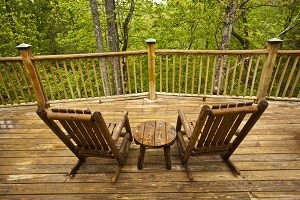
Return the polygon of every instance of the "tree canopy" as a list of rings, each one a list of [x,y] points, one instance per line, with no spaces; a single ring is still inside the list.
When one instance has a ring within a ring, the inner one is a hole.
[[[296,0],[164,0],[160,1],[146,0],[115,0],[114,8],[116,31],[118,35],[113,38],[121,50],[132,50],[145,49],[145,39],[150,38],[155,38],[157,42],[157,48],[166,49],[219,49],[222,41],[222,32],[226,10],[232,1],[236,3],[232,29],[228,49],[259,49],[264,48],[267,39],[277,37],[284,40],[282,48],[287,49],[300,49],[300,1]],[[91,8],[88,0],[5,0],[0,2],[0,21],[1,25],[0,40],[0,56],[14,56],[19,54],[15,47],[22,42],[33,45],[35,54],[53,54],[97,52],[97,47]],[[100,23],[103,51],[110,51],[111,24],[107,14],[108,7],[105,0],[97,0],[98,15]]]

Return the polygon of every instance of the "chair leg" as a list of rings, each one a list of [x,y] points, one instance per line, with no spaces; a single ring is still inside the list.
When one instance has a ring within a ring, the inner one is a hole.
[[[143,167],[144,160],[145,150],[145,146],[141,144],[140,147],[140,148],[139,154],[137,167],[140,171]]]
[[[79,159],[72,169],[68,172],[68,175],[72,177],[83,163],[84,163],[85,159],[81,160],[82,159]]]
[[[164,153],[166,165],[166,169],[169,170],[171,170],[171,166],[170,151],[170,146],[165,146],[164,149]]]
[[[188,176],[190,181],[193,181],[193,177],[191,172],[189,168],[188,167],[187,163],[182,164],[184,165],[185,169],[186,172]]]
[[[235,164],[228,158],[229,159],[224,159],[224,160],[229,167],[238,175],[241,175],[240,170],[235,166],[237,165],[233,165]]]
[[[114,184],[119,176],[120,173],[122,168],[124,167],[120,166],[116,169],[116,171],[113,177],[112,178],[112,184]]]
[[[184,166],[186,172],[190,181],[193,181],[193,177],[191,172],[189,168],[188,167],[187,163],[184,163],[183,161],[183,157],[184,153],[182,151],[181,146],[179,140],[177,140],[177,144],[179,153],[182,163]]]

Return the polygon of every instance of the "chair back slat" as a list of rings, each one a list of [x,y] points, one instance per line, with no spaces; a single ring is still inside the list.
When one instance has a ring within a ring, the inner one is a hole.
[[[222,120],[219,127],[218,128],[211,143],[211,145],[222,144],[223,144],[225,138],[233,123],[236,117],[237,116],[231,115],[227,116],[222,117]]]
[[[96,135],[94,128],[92,126],[93,122],[85,121],[83,121],[84,127],[86,131],[86,133],[89,137],[91,142],[90,145],[93,150],[93,148],[98,149],[103,149],[103,148],[100,142],[99,141],[98,137]]]
[[[105,153],[105,155],[111,155],[113,151],[111,149],[115,149],[113,154],[117,154],[116,147],[115,143],[112,142],[111,133],[115,127],[114,123],[106,124],[101,114],[97,112],[96,121],[95,119],[89,110],[60,109],[54,108],[56,109],[47,110],[47,118],[55,123],[58,122],[62,125],[58,127],[63,127],[69,135],[75,146],[80,152],[84,153],[85,150],[89,151],[94,150],[98,150]]]
[[[84,140],[80,135],[78,135],[70,123],[71,123],[73,122],[69,122],[66,120],[56,120],[52,119],[52,120],[54,123],[58,123],[59,122],[67,133],[69,134],[70,138],[74,141],[76,146],[80,148],[84,146],[85,146],[83,139]]]
[[[202,127],[200,136],[197,142],[197,147],[201,147],[210,148],[215,146],[217,149],[217,146],[220,147],[220,145],[225,145],[229,144],[232,139],[239,128],[243,120],[247,114],[251,114],[257,112],[258,110],[257,106],[252,106],[253,102],[246,102],[248,103],[229,104],[213,105],[210,110],[204,127]],[[199,131],[198,129],[193,131]]]
[[[221,120],[222,120],[222,116],[215,116],[214,118],[214,115],[212,118],[208,118],[213,120],[211,127],[210,125],[210,129],[208,135],[204,144],[204,146],[210,146],[211,143],[217,131]]]
[[[109,148],[106,142],[105,137],[103,134],[103,131],[102,133],[101,128],[94,123],[92,123],[91,126],[94,132],[96,139],[97,137],[97,142],[98,140],[101,147],[102,148],[106,151],[110,150],[109,149]]]
[[[238,115],[233,124],[224,141],[224,145],[225,144],[231,143],[230,142],[235,134],[237,133],[237,131],[239,128],[242,122],[246,115],[246,113],[242,113]]]
[[[112,139],[111,132],[114,132],[112,131],[110,132],[100,112],[94,112],[92,116],[92,120],[96,122],[92,124],[95,125],[96,125],[98,131],[96,132],[100,142],[106,152],[107,151],[111,152],[118,161],[120,158],[119,152],[116,145],[114,140]]]
[[[206,138],[208,135],[214,120],[214,116],[209,116],[207,119],[204,127],[197,145],[198,147],[202,147],[204,143],[206,140]],[[194,131],[196,131],[195,129]]]
[[[80,139],[82,143],[84,148],[92,148],[91,143],[90,145],[88,133],[86,133],[85,129],[84,129],[82,124],[81,121],[69,121],[68,120],[69,124],[74,132],[79,139],[80,137]]]
[[[93,141],[92,138],[92,134],[93,136],[94,132],[93,130],[89,130],[90,124],[93,122],[85,121],[75,121],[75,123],[78,128],[80,132],[80,133],[84,139],[84,140],[87,144],[86,148],[87,147],[91,148],[89,149],[93,149],[97,148],[97,147]]]

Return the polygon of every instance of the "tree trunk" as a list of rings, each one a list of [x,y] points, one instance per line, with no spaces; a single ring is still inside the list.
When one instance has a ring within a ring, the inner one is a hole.
[[[128,37],[129,33],[128,28],[129,23],[132,17],[135,6],[135,0],[131,0],[130,3],[130,8],[126,18],[123,23],[123,42],[122,51],[126,51],[128,46]]]
[[[107,21],[108,31],[108,40],[109,50],[112,52],[118,52],[119,50],[119,44],[118,31],[116,21],[115,2],[115,0],[105,0],[105,5]],[[111,65],[113,69],[114,75],[114,82],[115,94],[120,94],[124,92],[122,90],[121,79],[120,62],[118,58],[119,57],[116,57],[112,59]]]
[[[226,6],[225,13],[223,21],[222,35],[220,45],[220,50],[228,50],[234,21],[237,7],[237,0],[228,0],[228,2]],[[222,94],[222,83],[226,73],[226,56],[225,56],[222,62],[222,57],[218,57],[215,74],[214,81],[214,85],[213,94]]]
[[[99,18],[98,9],[97,0],[89,0],[92,16],[93,23],[94,27],[94,31],[96,40],[96,44],[97,48],[100,53],[104,52],[102,34],[101,27]],[[101,63],[101,68],[102,76],[104,87],[105,96],[111,96],[109,88],[108,77],[104,58],[101,59],[99,59],[99,63]]]
[[[123,33],[123,42],[122,51],[126,51],[128,47],[128,40],[129,34],[128,27],[134,11],[135,7],[135,0],[131,0],[130,3],[130,8],[126,18],[125,19],[122,25]],[[127,70],[126,61],[126,57],[122,57],[122,62],[123,76],[125,84],[126,87],[128,81]],[[127,91],[126,92],[127,94]]]
[[[16,26],[12,13],[11,8],[10,10],[9,0],[5,0],[5,7],[8,17],[8,21],[10,24],[14,39],[15,45],[19,44],[19,39],[18,41]]]
[[[234,21],[236,12],[237,4],[237,0],[228,0],[227,7],[226,5],[224,20],[223,19],[222,37],[220,47],[221,50],[228,50],[233,26]]]

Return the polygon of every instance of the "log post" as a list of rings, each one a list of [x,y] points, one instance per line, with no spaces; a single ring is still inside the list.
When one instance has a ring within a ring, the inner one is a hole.
[[[38,73],[36,68],[31,59],[32,55],[31,49],[31,45],[27,44],[21,44],[17,46],[18,51],[19,49],[20,55],[21,57],[29,75],[30,80],[33,87],[34,92],[37,99],[37,104],[38,108],[42,108],[44,109],[49,107],[49,105],[47,103],[47,99],[42,83],[41,85],[41,80]]]
[[[271,38],[273,39],[268,40],[268,44],[267,49],[269,53],[267,56],[265,61],[263,67],[260,79],[260,81],[257,94],[257,101],[260,102],[261,100],[265,100],[267,95],[271,80],[275,62],[277,56],[277,52],[279,48],[279,46],[282,42],[282,40],[275,38]]]
[[[155,100],[156,98],[156,86],[155,81],[156,83],[155,76],[155,44],[156,40],[152,38],[150,38],[146,40],[148,48],[148,68],[149,86],[149,99],[151,100]]]

